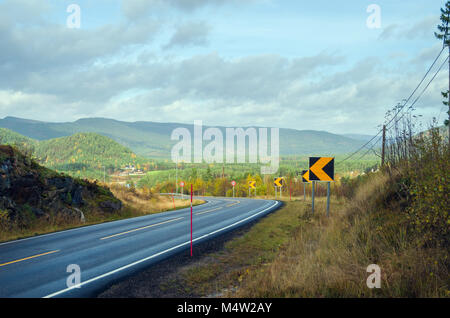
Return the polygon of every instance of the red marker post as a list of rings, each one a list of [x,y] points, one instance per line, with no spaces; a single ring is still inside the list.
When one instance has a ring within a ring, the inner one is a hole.
[[[233,199],[235,196],[235,187],[236,183],[234,180],[231,182],[233,189]]]
[[[193,228],[192,224],[193,218],[193,209],[192,205],[193,197],[193,186],[191,183],[191,205],[190,203],[191,211],[191,235],[190,250],[191,258],[193,255],[193,242],[192,244],[193,238]]]
[[[176,208],[174,198],[174,194],[173,196],[174,191],[173,189],[172,194],[173,204],[174,210]]]
[[[184,190],[183,192],[185,184],[182,180],[182,182],[180,182],[180,186],[182,189],[181,195],[182,193],[181,199],[184,199]]]

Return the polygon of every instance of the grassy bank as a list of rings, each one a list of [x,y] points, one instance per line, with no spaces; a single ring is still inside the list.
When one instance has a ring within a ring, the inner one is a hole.
[[[392,200],[386,208],[382,207],[391,192],[386,190],[389,177],[379,174],[364,185],[359,187],[354,198],[339,209],[330,218],[324,217],[323,209],[312,218],[307,207],[300,216],[303,220],[285,246],[270,265],[250,272],[234,296],[245,297],[449,297],[449,255],[448,249],[419,247],[405,219],[401,200]],[[369,264],[377,264],[381,269],[381,289],[369,289],[365,283],[369,275],[366,270]],[[288,204],[286,210],[301,210],[294,204]]]
[[[449,297],[449,268],[450,262],[448,249],[441,246],[426,246],[418,244],[417,237],[405,211],[405,198],[396,197],[398,184],[386,173],[371,174],[357,189],[351,199],[332,199],[331,217],[326,217],[324,198],[316,200],[316,214],[311,216],[310,199],[287,202],[283,208],[264,218],[243,235],[226,243],[224,250],[207,256],[179,270],[178,277],[160,288],[180,287],[180,295],[196,293],[201,296],[250,297]],[[368,276],[367,268],[371,263],[381,267],[381,288],[369,289],[366,283]],[[396,181],[401,183],[401,176],[395,176]]]

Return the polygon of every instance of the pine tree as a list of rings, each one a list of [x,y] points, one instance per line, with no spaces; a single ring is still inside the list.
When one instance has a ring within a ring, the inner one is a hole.
[[[450,1],[446,1],[445,8],[441,8],[441,17],[440,15],[441,24],[437,26],[439,33],[435,32],[436,38],[442,40],[444,45],[449,47],[449,54],[450,52],[450,37],[448,31],[449,31],[450,13]],[[446,92],[442,92],[442,96],[447,100],[442,101],[444,105],[449,106],[449,112],[448,110],[449,119],[444,120],[445,125],[449,127],[449,141],[450,139],[450,127],[449,123],[450,115],[450,102],[449,104],[450,98],[450,77],[449,79],[449,88]],[[449,70],[450,68],[450,60],[449,62]]]

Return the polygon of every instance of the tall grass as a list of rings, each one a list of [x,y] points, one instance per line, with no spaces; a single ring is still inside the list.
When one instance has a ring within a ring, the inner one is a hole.
[[[148,187],[138,188],[127,188],[121,185],[115,184],[110,184],[109,186],[115,197],[119,199],[128,207],[134,210],[138,214],[142,215],[156,213],[190,206],[190,200],[175,199],[171,196],[167,195],[160,195],[151,191]],[[197,205],[203,203],[203,201],[194,199],[193,201],[193,205]]]
[[[303,221],[277,258],[267,267],[252,271],[244,281],[235,296],[242,297],[442,297],[449,296],[449,266],[448,251],[436,248],[420,249],[412,238],[402,207],[403,202],[395,201],[385,204],[390,196],[395,196],[397,189],[395,184],[387,182],[392,179],[387,173],[373,174],[363,185],[358,188],[352,200],[348,201],[345,208],[333,212],[332,217],[325,217],[325,205],[318,202],[315,216],[310,215],[310,206],[305,206],[297,202],[287,203],[285,214],[295,209],[304,209],[301,217]],[[381,269],[382,284],[380,289],[369,289],[366,284],[368,274],[366,270],[369,264],[378,264]]]

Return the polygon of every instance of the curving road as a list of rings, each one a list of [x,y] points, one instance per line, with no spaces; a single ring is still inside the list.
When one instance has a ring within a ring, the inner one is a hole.
[[[113,282],[190,247],[190,208],[78,228],[0,244],[0,297],[89,297]],[[240,198],[217,198],[205,197],[206,203],[193,208],[193,237],[195,258],[195,244],[209,239],[250,222],[275,210],[281,206],[281,202],[269,200],[256,200]],[[76,266],[80,267],[81,283],[68,288],[67,281],[74,272]],[[68,268],[72,264],[76,265]]]

